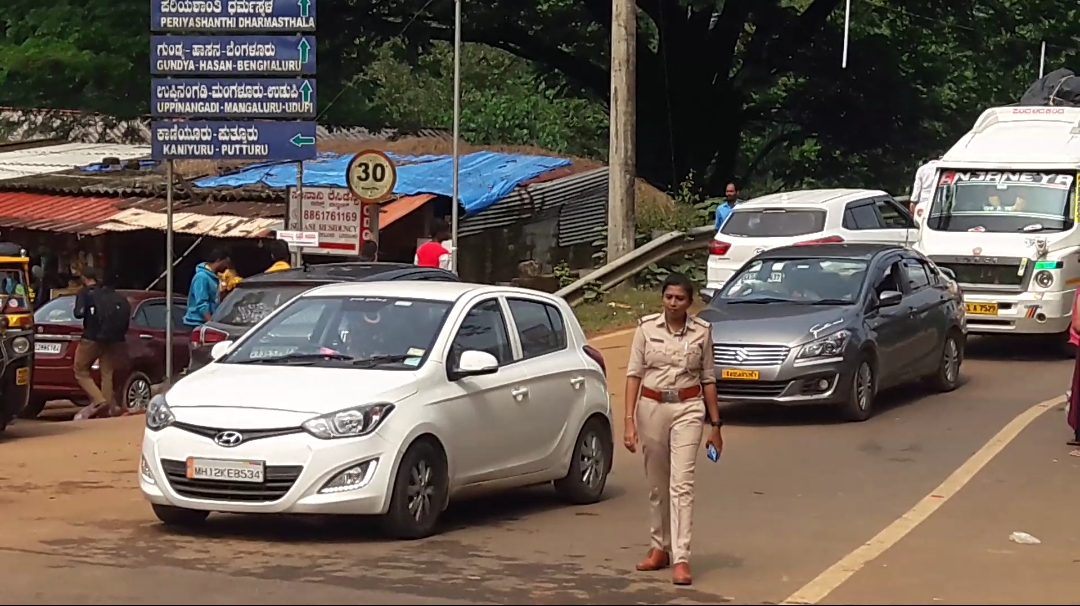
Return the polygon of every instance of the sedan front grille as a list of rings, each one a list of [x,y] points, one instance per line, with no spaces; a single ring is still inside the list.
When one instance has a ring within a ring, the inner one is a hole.
[[[283,498],[299,477],[304,466],[265,466],[265,483],[254,483],[193,479],[187,478],[185,461],[162,459],[161,464],[169,483],[176,492],[183,497],[203,500],[235,502],[272,502]]]
[[[715,364],[727,367],[736,367],[740,366],[759,367],[780,366],[791,352],[789,347],[778,345],[756,345],[714,344],[713,351]]]
[[[718,380],[717,385],[718,398],[722,401],[727,400],[736,400],[740,398],[779,398],[789,385],[789,381],[751,381],[729,380]]]

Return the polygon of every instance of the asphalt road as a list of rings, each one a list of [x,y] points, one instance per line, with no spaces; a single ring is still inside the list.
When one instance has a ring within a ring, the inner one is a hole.
[[[965,384],[953,394],[935,395],[912,388],[883,397],[884,410],[865,424],[837,424],[826,410],[726,410],[725,451],[719,464],[700,457],[693,551],[694,587],[674,589],[667,573],[635,573],[632,568],[647,547],[645,483],[640,458],[619,450],[607,500],[591,507],[563,508],[547,489],[532,489],[452,506],[444,534],[422,542],[388,543],[362,520],[213,517],[204,533],[182,534],[163,531],[138,493],[136,475],[141,418],[71,423],[19,422],[1,439],[0,570],[6,571],[2,603],[171,604],[346,604],[504,604],[779,603],[794,595],[829,604],[1075,604],[1080,531],[1071,510],[1080,495],[1080,460],[1063,444],[1068,435],[1059,401],[1012,437],[1007,435],[986,455],[984,445],[1031,406],[1059,396],[1069,380],[1072,363],[1044,355],[1045,343],[975,341],[963,369]],[[608,360],[614,403],[620,403],[629,334],[596,340]],[[1016,530],[1041,538],[1040,545],[1019,545],[1008,538]]]

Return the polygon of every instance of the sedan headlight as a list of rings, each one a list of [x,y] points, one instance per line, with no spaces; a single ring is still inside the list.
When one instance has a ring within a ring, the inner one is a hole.
[[[839,357],[843,355],[843,351],[850,339],[851,333],[847,330],[842,330],[828,336],[817,339],[801,347],[796,359],[802,360],[811,359]]]
[[[13,353],[17,355],[21,355],[27,353],[30,349],[30,341],[25,337],[20,336],[12,340],[11,345]]]
[[[389,403],[374,403],[355,407],[312,418],[302,423],[302,428],[315,437],[322,439],[331,439],[357,437],[372,433],[390,413],[394,409],[394,405]]]
[[[169,426],[175,421],[175,417],[163,395],[157,395],[152,398],[147,406],[145,414],[146,426],[150,431],[159,431]]]

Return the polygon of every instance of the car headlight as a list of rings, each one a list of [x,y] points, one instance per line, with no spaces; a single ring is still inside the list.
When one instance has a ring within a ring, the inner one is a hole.
[[[15,354],[20,355],[27,353],[30,348],[30,341],[25,337],[20,336],[13,339],[11,344],[12,350]]]
[[[169,426],[175,421],[175,417],[163,395],[156,395],[150,400],[145,413],[146,427],[152,431],[159,431]]]
[[[394,408],[394,404],[386,403],[374,403],[355,407],[315,417],[304,422],[301,427],[310,434],[320,439],[331,439],[357,437],[369,434],[375,430]]]
[[[1044,270],[1037,271],[1034,276],[1034,280],[1037,285],[1042,288],[1048,288],[1054,284],[1054,276],[1050,271]]]
[[[801,347],[797,359],[807,359],[841,357],[843,352],[850,338],[851,334],[849,330],[842,330],[830,335],[814,340]]]

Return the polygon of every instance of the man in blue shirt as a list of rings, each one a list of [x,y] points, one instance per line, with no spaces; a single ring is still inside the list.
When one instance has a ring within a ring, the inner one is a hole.
[[[719,231],[724,222],[730,214],[735,205],[742,203],[738,198],[738,191],[734,183],[727,183],[725,190],[725,200],[719,204],[716,210],[714,229]]]
[[[220,280],[218,274],[231,266],[231,255],[227,249],[219,247],[214,249],[208,262],[201,263],[197,266],[189,288],[187,307],[183,321],[186,326],[197,327],[202,325],[209,321],[219,302],[220,290]]]

